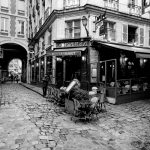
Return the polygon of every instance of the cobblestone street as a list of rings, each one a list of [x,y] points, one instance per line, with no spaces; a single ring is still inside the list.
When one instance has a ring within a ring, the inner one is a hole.
[[[53,103],[48,102],[41,95],[34,92],[26,88],[19,84],[14,83],[12,84],[7,83],[2,85],[2,97],[0,111],[0,150],[150,150],[150,100],[143,100],[121,105],[113,105],[107,104],[107,112],[99,114],[99,119],[88,122],[84,122],[78,121],[76,124],[71,118],[72,116],[64,111],[64,108],[53,105]]]

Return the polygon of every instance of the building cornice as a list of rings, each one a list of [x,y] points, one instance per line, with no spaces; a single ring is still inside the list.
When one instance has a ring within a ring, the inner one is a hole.
[[[85,13],[90,15],[91,14],[95,14],[96,16],[100,14],[105,12],[106,10],[106,16],[113,18],[115,18],[121,20],[126,20],[128,22],[132,22],[136,23],[137,22],[142,24],[146,24],[148,25],[150,24],[150,20],[145,18],[143,18],[139,16],[132,15],[118,11],[113,10],[101,7],[96,6],[94,5],[86,4],[86,5],[74,8],[70,8],[61,10],[53,10],[52,12],[41,27],[31,41],[30,44],[32,44],[40,38],[44,33],[52,24],[55,20],[57,18],[61,17],[65,15],[70,15],[85,14]]]

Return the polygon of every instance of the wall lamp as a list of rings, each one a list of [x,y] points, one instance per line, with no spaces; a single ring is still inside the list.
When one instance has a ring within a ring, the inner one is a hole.
[[[86,61],[86,56],[82,56],[82,61]]]
[[[85,28],[87,36],[88,38],[89,36],[89,32],[87,28],[87,24],[88,20],[84,15],[82,18],[82,23]]]

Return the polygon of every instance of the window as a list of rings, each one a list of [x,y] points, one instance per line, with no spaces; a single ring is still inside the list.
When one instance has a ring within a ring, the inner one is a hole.
[[[65,8],[70,7],[74,7],[79,6],[79,0],[63,0],[65,1],[64,5],[65,3]]]
[[[25,15],[25,0],[18,0],[18,14],[21,15]]]
[[[18,23],[18,34],[21,35],[19,34],[24,35],[25,22],[21,20],[19,20]]]
[[[129,43],[133,44],[138,42],[138,38],[137,29],[139,28],[132,26],[128,26],[128,43]]]
[[[1,18],[1,31],[4,32],[8,32],[8,18],[2,17]]]
[[[8,8],[9,6],[9,0],[2,0],[0,1],[1,7]]]
[[[66,33],[66,38],[79,38],[81,33],[81,27],[80,29],[81,24],[80,26],[81,23],[80,20],[76,20],[72,21],[67,21],[66,24],[65,35]]]
[[[106,34],[105,32],[104,40],[105,39],[106,39],[110,41],[115,41],[115,23],[113,22],[104,22],[104,26]]]

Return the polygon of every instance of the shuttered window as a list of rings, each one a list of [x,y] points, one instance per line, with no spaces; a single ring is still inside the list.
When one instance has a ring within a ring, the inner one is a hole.
[[[18,34],[24,34],[24,25],[25,27],[24,21],[20,20],[18,22]]]
[[[80,20],[75,20],[73,21],[67,21],[66,24],[65,34],[66,38],[79,38],[81,33],[81,24]]]
[[[140,45],[143,45],[144,43],[144,29],[142,28],[140,28]]]
[[[124,24],[123,25],[123,32],[122,37],[123,35],[122,39],[124,43],[127,43],[128,41],[128,26]]]
[[[1,31],[6,32],[8,32],[8,18],[2,17],[1,18]]]
[[[25,0],[18,0],[18,10],[21,10],[25,11]]]

